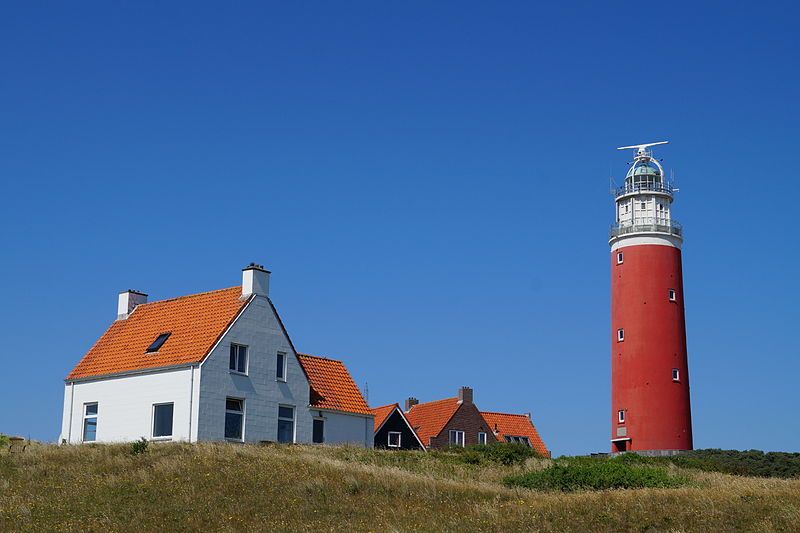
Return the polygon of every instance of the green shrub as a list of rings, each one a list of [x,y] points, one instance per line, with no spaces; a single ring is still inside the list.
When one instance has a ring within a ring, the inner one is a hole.
[[[800,477],[800,453],[776,452],[765,452],[758,450],[739,451],[735,450],[707,449],[705,450],[696,450],[677,456],[668,459],[676,465],[685,468],[694,468],[707,471],[715,471],[724,473],[748,476],[789,478]]]
[[[10,440],[8,436],[1,434],[0,435],[0,448],[4,447],[8,447],[10,443]]]
[[[507,466],[524,463],[528,458],[536,456],[536,452],[530,447],[524,444],[508,443],[499,443],[487,445],[475,445],[467,447],[451,447],[449,450],[457,455],[461,461],[470,464],[497,463]]]
[[[130,452],[133,456],[143,454],[148,451],[149,443],[145,437],[141,437],[141,439],[137,441],[132,442]]]
[[[504,482],[507,486],[518,486],[537,490],[560,491],[620,489],[653,487],[657,488],[676,487],[686,484],[686,479],[669,474],[665,467],[642,464],[635,464],[635,460],[627,459],[623,456],[615,459],[597,459],[575,458],[567,460],[558,460],[548,468],[538,471],[505,477]]]

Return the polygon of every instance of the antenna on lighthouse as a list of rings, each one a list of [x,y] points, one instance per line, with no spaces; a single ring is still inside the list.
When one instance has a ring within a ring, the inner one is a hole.
[[[632,149],[636,149],[637,154],[644,154],[647,148],[653,146],[667,144],[670,142],[668,141],[657,141],[659,142],[648,143],[637,145],[625,146],[616,148],[619,150]]]

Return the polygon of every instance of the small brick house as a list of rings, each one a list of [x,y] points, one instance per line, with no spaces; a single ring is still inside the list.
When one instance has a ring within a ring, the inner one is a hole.
[[[409,398],[406,402],[406,410],[405,415],[420,440],[426,448],[445,448],[451,446],[467,446],[479,444],[485,444],[496,440],[489,425],[473,402],[473,390],[468,387],[461,387],[456,397],[424,403],[420,403],[414,398]]]

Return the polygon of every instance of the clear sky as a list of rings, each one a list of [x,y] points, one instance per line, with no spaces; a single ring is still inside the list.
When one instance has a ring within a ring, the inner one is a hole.
[[[271,295],[298,350],[343,359],[373,405],[453,396],[460,385],[471,385],[480,409],[531,413],[555,455],[608,450],[610,417],[609,226],[614,217],[608,177],[622,181],[630,154],[615,151],[616,146],[667,139],[672,143],[656,152],[680,188],[672,214],[685,225],[684,275],[695,446],[798,451],[800,250],[796,201],[800,75],[796,4],[640,2],[543,5],[532,2],[316,2],[193,3],[6,3],[0,17],[0,178],[2,186],[0,431],[53,441],[59,434],[65,375],[115,317],[117,293],[130,287],[148,292],[153,300],[238,285],[242,266],[257,261],[273,271]]]

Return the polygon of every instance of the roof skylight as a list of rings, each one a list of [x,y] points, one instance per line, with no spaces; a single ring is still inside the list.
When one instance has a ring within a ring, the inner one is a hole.
[[[167,331],[166,333],[162,333],[158,335],[151,345],[147,348],[146,353],[150,353],[157,352],[162,346],[172,333]]]

